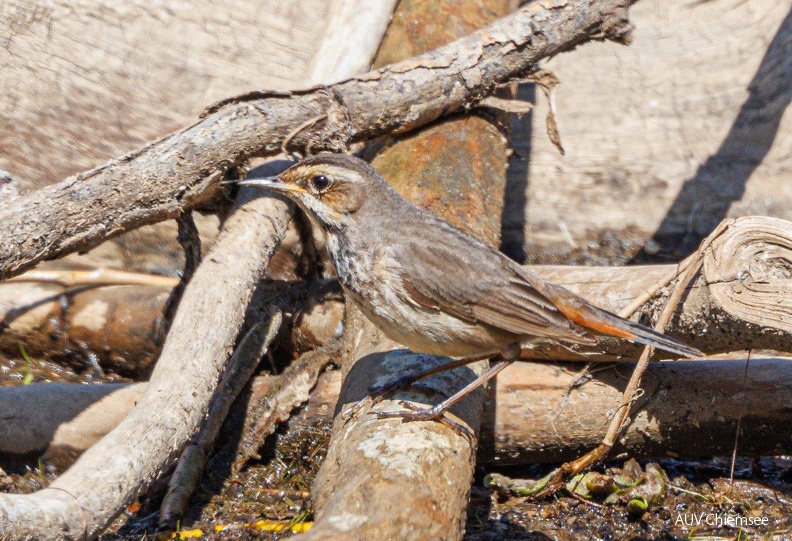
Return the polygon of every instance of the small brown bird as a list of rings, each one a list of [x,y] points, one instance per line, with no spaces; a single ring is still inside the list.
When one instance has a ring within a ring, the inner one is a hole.
[[[561,286],[550,283],[484,243],[414,205],[398,195],[375,169],[360,159],[348,155],[320,154],[298,163],[275,178],[243,180],[239,184],[283,193],[316,219],[326,233],[326,242],[343,290],[388,337],[416,352],[461,358],[452,367],[489,357],[497,360],[486,373],[437,406],[427,410],[395,413],[406,420],[437,419],[455,402],[517,359],[522,345],[545,339],[582,344],[596,344],[598,336],[613,336],[648,345],[687,357],[701,356],[701,352],[667,336],[596,307]],[[436,370],[410,378],[416,379]]]

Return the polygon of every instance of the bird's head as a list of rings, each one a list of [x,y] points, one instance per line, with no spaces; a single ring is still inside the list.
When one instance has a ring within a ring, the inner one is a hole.
[[[319,154],[297,163],[276,177],[250,179],[238,182],[239,185],[255,187],[282,194],[295,202],[312,215],[327,229],[338,229],[348,217],[359,211],[369,195],[378,192],[376,184],[385,184],[381,177],[369,164],[355,157],[341,154]]]

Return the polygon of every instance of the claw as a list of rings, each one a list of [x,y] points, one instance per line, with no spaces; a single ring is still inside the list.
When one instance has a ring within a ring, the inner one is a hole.
[[[449,419],[445,415],[445,411],[436,407],[423,409],[407,401],[400,401],[399,404],[406,409],[402,410],[376,412],[377,417],[381,419],[400,418],[402,422],[423,421],[435,421],[439,422],[461,436],[471,440],[474,438],[474,434],[465,426]]]

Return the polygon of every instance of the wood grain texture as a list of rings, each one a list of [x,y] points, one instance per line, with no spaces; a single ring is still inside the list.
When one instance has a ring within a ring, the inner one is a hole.
[[[0,68],[3,72],[4,91],[0,97],[0,113],[5,123],[0,135],[0,167],[39,187],[95,166],[182,127],[196,117],[208,103],[257,87],[285,90],[304,83],[325,31],[333,2],[302,0],[292,2],[223,0],[207,4],[177,1],[127,3],[102,0],[11,1],[3,2],[0,29],[4,47],[0,48]]]
[[[650,237],[657,243],[648,250],[660,253],[662,263],[690,253],[723,218],[759,214],[792,220],[792,157],[788,151],[792,144],[792,55],[792,1],[774,0],[758,4],[736,0],[702,2],[645,0],[632,7],[629,15],[636,28],[634,40],[628,49],[609,42],[582,48],[573,55],[557,55],[542,66],[553,71],[561,81],[555,92],[558,125],[566,153],[561,157],[547,137],[544,126],[549,103],[539,91],[530,91],[538,106],[518,123],[512,140],[516,154],[510,165],[510,193],[504,214],[505,244],[526,248],[528,263],[572,263],[592,259],[601,265],[627,262]]]

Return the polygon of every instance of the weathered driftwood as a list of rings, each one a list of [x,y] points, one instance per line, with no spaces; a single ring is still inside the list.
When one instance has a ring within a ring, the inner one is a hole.
[[[260,360],[270,347],[282,323],[282,315],[274,308],[268,318],[260,321],[245,334],[227,364],[223,378],[214,395],[207,414],[207,421],[196,436],[192,438],[184,450],[168,483],[168,491],[160,507],[160,524],[174,529],[184,513],[191,495],[198,485],[203,474],[209,455],[213,448],[221,427],[232,405],[253,374]]]
[[[785,352],[792,351],[789,335],[792,330],[792,222],[766,217],[745,217],[724,222],[721,233],[704,252],[702,268],[667,328],[668,332],[706,352],[712,353],[753,348]],[[640,311],[649,325],[657,317],[675,283],[670,277],[674,274],[674,266],[658,266],[611,268],[532,266],[531,269],[551,280],[565,286],[602,307],[617,313],[622,312],[627,305],[646,304]],[[641,348],[622,342],[603,341],[606,352],[636,358]],[[523,357],[528,358],[534,353],[526,350]],[[656,295],[643,295],[647,291],[657,291]]]
[[[593,37],[623,39],[630,28],[626,22],[626,2],[615,0],[573,0],[533,3],[486,29],[414,59],[327,87],[288,93],[256,92],[235,98],[211,109],[203,120],[107,164],[16,199],[0,208],[0,279],[16,275],[40,261],[91,247],[128,229],[174,217],[218,194],[218,183],[229,168],[254,156],[268,156],[286,150],[303,152],[346,148],[349,144],[385,134],[407,132],[451,112],[470,107],[498,85],[533,68],[537,61]]]
[[[313,539],[420,539],[455,538],[461,534],[473,471],[475,444],[484,392],[471,393],[453,412],[472,437],[468,439],[448,427],[435,423],[404,423],[377,419],[367,407],[348,421],[337,418],[326,459],[312,488],[316,521],[307,537]],[[403,196],[496,245],[499,237],[507,152],[506,141],[495,126],[481,118],[464,118],[442,122],[391,144],[371,162]],[[423,52],[481,26],[509,10],[509,1],[485,2],[463,1],[446,10],[442,20],[430,15],[431,9],[425,2],[408,0],[400,2],[375,63],[380,65],[404,58],[412,52]],[[346,383],[342,401],[347,405],[366,396],[366,387],[376,381],[382,370],[391,374],[422,363],[444,362],[442,358],[387,352],[397,347],[352,306],[347,307],[342,363]],[[485,369],[484,362],[437,377],[430,384],[439,392],[420,401],[433,403]],[[398,402],[390,400],[373,407],[377,412],[404,408]],[[373,144],[367,151],[379,150]]]
[[[747,217],[727,222],[724,231],[704,254],[704,265],[668,328],[669,333],[712,353],[747,348],[790,351],[787,333],[792,331],[792,280],[788,269],[792,268],[792,222],[762,217]],[[64,288],[48,283],[14,282],[0,283],[0,310],[6,325],[0,336],[0,349],[14,354],[22,344],[29,352],[63,353],[82,344],[98,355],[102,365],[126,373],[144,372],[158,350],[156,338],[157,321],[170,288],[153,286],[114,286],[70,293],[67,306],[59,301]],[[619,313],[638,302],[636,313],[647,322],[654,321],[675,282],[676,265],[612,267],[529,266],[533,271],[570,289],[606,309]],[[290,343],[295,352],[301,353],[327,343],[338,333],[343,311],[342,300],[329,283],[287,288],[287,282],[275,282],[258,290],[252,308],[263,313],[273,302],[284,311],[292,331]],[[635,357],[641,349],[623,341],[606,341],[603,349],[576,349],[580,354],[560,348],[524,352],[524,358],[550,358],[558,360]],[[449,133],[443,126],[414,138],[420,143]],[[148,275],[132,274],[102,279],[148,281]],[[491,232],[497,223],[489,220],[478,233]],[[406,189],[405,179],[397,179],[396,188]],[[447,205],[443,202],[433,208],[439,212]],[[165,277],[150,276],[153,280],[173,280]],[[448,182],[460,182],[463,175]],[[649,297],[643,293],[658,290]]]
[[[322,372],[338,356],[339,340],[307,353],[296,360],[279,376],[270,376],[266,382],[266,391],[254,393],[247,405],[248,412],[236,449],[237,453],[236,466],[242,466],[251,458],[260,459],[259,451],[267,438],[278,428],[279,424],[288,419],[293,411],[308,401],[310,394]],[[253,385],[263,382],[258,378]]]
[[[127,416],[146,389],[147,384],[114,384],[90,385],[63,383],[45,383],[31,385],[0,388],[0,410],[3,414],[0,430],[0,454],[23,455],[45,450],[45,456],[59,466],[68,465],[79,455],[116,427]]]
[[[125,376],[140,379],[148,374],[161,348],[163,340],[161,322],[164,307],[177,280],[169,277],[135,273],[120,273],[103,269],[95,269],[87,271],[33,271],[0,284],[0,350],[10,355],[19,355],[21,346],[32,356],[55,357],[87,353],[95,356],[100,366]],[[302,353],[325,344],[338,334],[343,315],[343,300],[338,283],[329,281],[291,282],[272,280],[264,283],[256,291],[251,309],[263,316],[273,304],[284,312],[285,323],[289,331],[287,348],[294,353]]]
[[[792,402],[792,358],[756,354],[751,357],[746,373],[746,355],[727,355],[728,360],[665,361],[650,364],[642,380],[643,395],[634,408],[633,416],[615,450],[636,457],[699,457],[732,455],[738,423],[742,426],[736,451],[741,456],[765,456],[792,453],[792,439],[787,428],[792,420],[789,407]],[[497,465],[549,462],[555,463],[576,458],[601,442],[620,396],[633,368],[634,363],[618,363],[591,367],[589,374],[581,372],[583,366],[563,363],[518,362],[503,371],[490,388],[483,415],[477,459],[480,464]],[[334,371],[322,375],[311,397],[303,420],[309,424],[324,425],[336,409],[342,374]]]
[[[89,285],[66,287],[56,283],[32,282],[4,282],[0,284],[0,350],[10,355],[18,355],[22,346],[33,357],[44,356],[55,358],[71,353],[94,355],[101,367],[129,377],[141,377],[149,373],[161,346],[160,319],[174,283],[172,280],[170,287],[162,285],[121,285],[98,287]]]
[[[746,375],[745,354],[727,355],[728,359],[651,363],[643,379],[644,394],[636,405],[632,419],[615,450],[636,457],[683,457],[731,455],[738,421],[742,424],[736,452],[742,456],[762,456],[792,453],[792,443],[787,428],[792,421],[790,403],[792,395],[792,359],[756,353],[751,357]],[[582,374],[582,365],[519,362],[500,373],[485,404],[476,462],[489,465],[558,462],[573,459],[599,443],[634,364],[594,365],[589,376]],[[46,449],[45,457],[63,468],[117,425],[134,406],[147,383],[98,385],[50,384],[3,389],[0,393],[0,408],[6,418],[0,426],[0,453],[23,455]],[[340,370],[322,373],[299,421],[322,427],[335,417],[342,380]]]
[[[0,494],[0,536],[10,538],[55,539],[93,537],[109,524],[115,516],[170,465],[204,418],[219,377],[242,324],[246,305],[277,243],[285,232],[290,213],[286,204],[273,198],[248,200],[249,193],[240,192],[240,208],[227,219],[220,237],[199,268],[186,290],[148,387],[130,414],[107,436],[81,456],[75,464],[47,488],[30,495]]]
[[[669,330],[698,345],[729,343],[737,349],[772,349],[789,352],[790,346],[786,338],[792,317],[788,301],[792,284],[787,271],[792,265],[792,223],[774,219],[751,217],[730,221],[722,234],[705,254],[701,275],[690,289]],[[1,452],[21,454],[49,447],[48,456],[65,456],[61,461],[81,452],[122,419],[130,406],[126,392],[116,392],[117,386],[76,387],[45,384],[16,389],[0,389],[0,410],[9,412],[0,425]],[[635,302],[645,301],[640,310],[652,316],[662,302],[644,300],[653,296],[644,293],[658,289],[657,297],[666,297],[668,287],[663,286],[675,272],[676,265],[622,268],[530,266],[532,270],[567,287],[609,310],[619,312]],[[342,306],[337,296],[308,286],[309,295],[294,293],[314,306],[301,313],[292,334],[292,342],[303,342],[302,347],[326,343],[339,326]],[[278,289],[269,290],[265,287],[257,290],[255,306],[269,306]],[[92,404],[102,396],[102,411],[108,412],[107,419],[93,414],[99,409]],[[498,379],[506,389],[510,386],[507,372]],[[740,329],[736,339],[723,333],[731,329]],[[554,460],[557,455],[547,453],[548,460]],[[569,352],[558,350],[557,354],[570,356]],[[331,300],[313,305],[324,297]],[[60,414],[40,415],[45,411]]]
[[[702,457],[731,455],[738,435],[736,452],[741,455],[765,456],[790,453],[792,441],[788,430],[792,380],[792,359],[758,354],[748,357],[743,354],[730,356],[731,360],[667,361],[650,364],[641,381],[642,393],[633,408],[628,426],[614,447],[614,454],[624,451],[632,456],[659,457]],[[482,437],[481,452],[494,457],[495,462],[504,464],[573,460],[600,443],[633,368],[632,364],[620,363],[613,369],[592,370],[591,380],[582,386],[569,389],[579,372],[570,368],[537,363],[515,363],[514,369],[497,384],[499,401],[491,416],[490,432]]]

